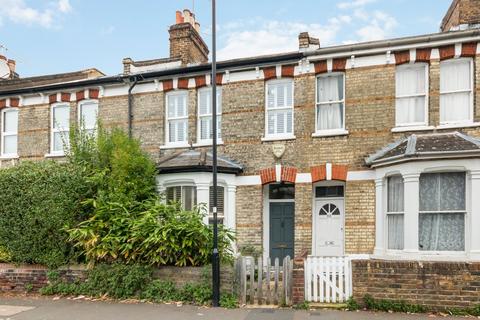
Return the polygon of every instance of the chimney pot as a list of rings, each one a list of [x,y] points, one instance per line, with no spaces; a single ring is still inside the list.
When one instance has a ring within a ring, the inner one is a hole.
[[[180,24],[184,22],[184,19],[181,11],[176,11],[176,24]]]

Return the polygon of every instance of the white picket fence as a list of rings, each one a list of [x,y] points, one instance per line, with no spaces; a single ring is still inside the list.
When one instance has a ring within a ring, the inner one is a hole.
[[[352,294],[352,277],[351,260],[347,257],[322,257],[308,256],[305,262],[305,292],[306,300],[311,302],[332,303],[341,303],[346,301]]]

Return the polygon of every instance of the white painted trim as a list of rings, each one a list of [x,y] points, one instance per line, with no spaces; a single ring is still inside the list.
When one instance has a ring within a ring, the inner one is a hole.
[[[80,128],[82,129],[91,130],[95,130],[97,126],[98,121],[99,105],[98,100],[94,99],[86,99],[88,100],[83,100],[78,103],[77,112],[77,120],[78,126],[80,126],[82,121],[82,112],[83,106],[91,104],[94,105],[96,105],[96,119],[95,126],[92,128]]]
[[[296,136],[292,135],[278,135],[274,136],[262,137],[261,140],[262,142],[279,141],[295,140],[296,138]]]
[[[264,108],[264,137],[260,140],[267,141],[286,140],[295,139],[294,132],[295,134],[295,112],[294,108],[295,104],[295,91],[294,80],[290,78],[283,78],[279,79],[275,79],[267,81],[264,86],[264,97],[265,101]],[[292,114],[292,133],[268,134],[268,112],[273,111],[280,110],[291,110]],[[292,96],[291,106],[287,106],[280,108],[275,107],[271,109],[268,108],[268,87],[271,85],[275,85],[278,84],[291,84]]]
[[[280,164],[276,164],[275,166],[276,182],[281,182],[281,177],[282,165]]]
[[[312,180],[311,173],[297,173],[297,174],[296,178],[295,183],[312,183]]]
[[[326,180],[332,180],[332,164],[330,163],[326,163]]]
[[[8,107],[1,110],[1,115],[0,119],[1,123],[0,127],[1,127],[0,137],[1,141],[0,159],[15,159],[19,158],[18,153],[18,135],[19,115],[20,111],[19,108]],[[7,113],[11,113],[12,112],[16,112],[17,114],[17,131],[15,132],[5,132],[4,128],[5,120],[5,116]],[[7,136],[16,136],[17,140],[16,144],[17,152],[15,153],[6,153],[4,152],[5,148],[5,137]]]
[[[160,147],[161,149],[172,148],[179,148],[187,146],[188,148],[189,126],[188,122],[189,116],[189,95],[187,90],[177,90],[175,91],[171,91],[166,94],[164,99],[165,111],[164,109],[165,117],[164,129],[165,137],[165,145]],[[170,120],[168,114],[168,107],[169,99],[173,96],[185,96],[186,115],[182,117],[174,117],[174,120],[186,120],[186,140],[182,141],[170,142],[169,139],[169,122]]]
[[[212,139],[201,139],[201,118],[206,117],[212,117],[212,126],[213,124],[213,113],[205,115],[200,115],[200,94],[203,92],[208,92],[210,97],[210,103],[213,104],[212,87],[208,86],[197,90],[197,101],[196,99],[197,107],[197,129],[196,127],[197,135],[197,143],[193,146],[199,146],[201,145],[206,146],[214,144]],[[221,130],[221,126],[222,120],[221,122],[222,112],[222,105],[218,103],[223,101],[222,96],[222,87],[218,85],[217,90],[217,95],[220,95],[221,99],[217,100],[217,116],[220,116],[220,128]],[[221,137],[217,137],[217,144],[223,144]],[[223,131],[220,130],[220,135]]]
[[[480,127],[480,122],[467,122],[465,123],[457,123],[445,124],[439,125],[434,128],[438,129],[446,129],[465,128],[471,128]]]
[[[323,130],[312,133],[311,137],[312,136],[314,138],[329,137],[336,136],[344,136],[349,134],[349,132],[348,130],[340,129],[336,129],[332,130]]]
[[[427,131],[435,129],[435,126],[406,126],[404,127],[395,127],[391,129],[391,132],[402,132],[419,131]]]
[[[55,151],[54,148],[54,134],[57,132],[66,132],[67,134],[67,138],[69,138],[68,135],[69,135],[71,118],[70,119],[71,114],[71,110],[70,103],[66,102],[56,102],[58,103],[53,103],[50,107],[50,153],[44,156],[48,157],[47,156],[51,157],[60,156],[60,157],[65,155],[65,150],[59,150]],[[68,121],[69,125],[68,130],[59,130],[54,128],[54,109],[58,107],[68,107],[68,113],[69,117]]]
[[[346,107],[346,79],[345,72],[330,72],[326,74],[320,74],[316,76],[315,81],[315,120],[314,118],[315,126],[315,131],[312,135],[312,137],[317,136],[326,136],[331,135],[333,132],[335,136],[340,134],[338,133],[343,133],[348,132],[346,129],[345,117],[346,111],[345,113]],[[343,114],[342,124],[342,128],[333,129],[327,130],[319,130],[317,121],[318,117],[318,109],[320,105],[330,104],[333,103],[343,103],[343,109],[342,116]],[[323,102],[319,103],[318,100],[318,83],[320,78],[325,78],[339,76],[340,74],[343,78],[343,99],[338,101]]]
[[[253,175],[249,176],[237,176],[236,179],[236,186],[244,186],[261,185],[261,179],[260,175]]]

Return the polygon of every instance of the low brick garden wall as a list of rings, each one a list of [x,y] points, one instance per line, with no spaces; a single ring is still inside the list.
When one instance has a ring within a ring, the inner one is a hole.
[[[437,310],[453,307],[460,308],[471,307],[480,304],[480,263],[452,262],[393,261],[375,260],[356,260],[352,262],[353,274],[353,296],[358,302],[362,302],[365,294],[370,294],[374,299],[403,300],[408,303],[424,305]]]
[[[48,268],[37,265],[17,265],[0,263],[0,292],[9,293],[23,293],[31,290],[35,292],[46,285],[48,281],[47,278]],[[179,288],[187,283],[199,283],[204,281],[204,274],[211,274],[211,268],[205,267],[181,267],[163,266],[154,269],[154,278],[167,281],[173,281]],[[82,265],[64,267],[58,269],[59,275],[64,279],[72,282],[78,279],[85,278],[86,266]],[[234,280],[233,269],[227,266],[223,266],[221,272],[221,282],[222,290],[232,290]]]

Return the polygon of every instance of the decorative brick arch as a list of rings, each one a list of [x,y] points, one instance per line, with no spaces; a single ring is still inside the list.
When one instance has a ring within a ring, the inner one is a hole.
[[[348,165],[328,164],[329,163],[318,166],[312,167],[311,170],[312,183],[328,180],[346,181],[347,179],[348,169]]]
[[[260,170],[260,176],[262,185],[277,182],[282,182],[295,183],[297,174],[297,169],[293,167],[288,167],[280,166],[279,177],[277,177],[277,168],[275,167],[268,168]]]

